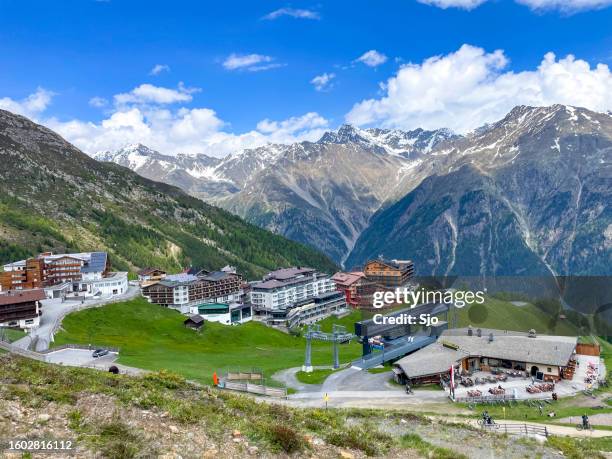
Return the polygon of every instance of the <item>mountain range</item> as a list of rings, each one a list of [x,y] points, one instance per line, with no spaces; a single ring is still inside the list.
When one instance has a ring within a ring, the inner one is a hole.
[[[319,141],[282,145],[268,145],[234,153],[222,159],[205,156],[164,155],[137,144],[118,151],[97,154],[96,158],[125,166],[145,177],[179,186],[190,194],[224,208],[257,225],[316,248],[348,267],[358,266],[371,257],[413,258],[418,274],[477,275],[610,274],[612,263],[612,218],[609,205],[611,200],[612,115],[556,104],[549,107],[516,106],[504,119],[461,136],[444,129],[431,131],[419,130],[361,129],[348,125],[324,134]]]
[[[56,252],[98,250],[108,250],[114,269],[134,271],[145,266],[156,266],[175,271],[190,265],[218,269],[227,264],[236,266],[240,272],[252,279],[280,266],[309,265],[327,271],[333,271],[337,266],[326,257],[310,248],[250,224],[230,213],[188,195],[177,187],[147,179],[124,167],[94,160],[50,130],[21,116],[0,109],[0,264],[50,250]]]

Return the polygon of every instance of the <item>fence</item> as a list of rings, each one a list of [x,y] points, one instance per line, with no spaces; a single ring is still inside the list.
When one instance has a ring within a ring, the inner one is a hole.
[[[275,397],[286,397],[287,393],[286,389],[282,388],[274,388],[256,384],[248,383],[249,382],[244,383],[228,381],[222,381],[219,387],[226,389],[233,390],[255,394],[259,395],[263,395]]]
[[[513,401],[520,402],[527,402],[531,400],[537,401],[538,400],[552,400],[552,393],[548,392],[542,392],[544,393],[525,395],[517,394],[517,396],[512,394],[492,395],[486,395],[474,397],[465,396],[463,397],[454,397],[456,398],[449,397],[453,402],[468,403],[476,403],[474,404],[483,403],[494,403],[499,402],[501,403]]]
[[[600,355],[600,345],[598,344],[584,343],[579,343],[576,347],[576,353],[581,355],[598,356]]]
[[[503,424],[482,425],[483,429],[494,432],[499,433],[513,435],[539,435],[543,436],[548,437],[549,434],[546,426],[523,424],[511,424],[501,423]]]

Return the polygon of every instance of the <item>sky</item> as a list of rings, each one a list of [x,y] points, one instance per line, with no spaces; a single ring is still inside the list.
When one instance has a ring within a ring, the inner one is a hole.
[[[117,149],[137,141],[167,154],[200,153],[218,156],[271,142],[317,140],[324,131],[349,123],[362,127],[449,129],[462,133],[503,117],[514,105],[549,105],[559,103],[582,106],[599,111],[612,111],[612,0],[377,0],[291,1],[255,0],[214,2],[210,1],[63,0],[59,2],[18,0],[0,0],[0,108],[19,113],[51,128],[88,153]]]

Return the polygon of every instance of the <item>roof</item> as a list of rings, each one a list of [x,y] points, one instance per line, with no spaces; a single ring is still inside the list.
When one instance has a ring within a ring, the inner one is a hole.
[[[478,337],[475,330],[472,336],[468,336],[468,328],[460,328],[462,329],[446,330],[442,333],[442,339],[451,342],[467,352],[472,356],[485,356],[493,358],[551,365],[556,366],[566,366],[574,351],[577,343],[577,337],[545,335],[538,335],[530,338],[529,333],[491,329],[481,329],[482,336]],[[489,341],[489,336],[492,332],[494,341]]]
[[[336,273],[332,276],[332,280],[338,283],[345,285],[352,285],[360,280],[365,277],[365,273],[356,271],[357,272],[340,272]]]
[[[577,341],[576,337],[541,335],[529,337],[528,333],[490,329],[482,329],[482,336],[478,337],[475,330],[472,336],[468,336],[468,328],[445,330],[442,334],[439,341],[399,360],[395,363],[410,377],[416,377],[445,372],[450,368],[451,364],[467,357],[487,357],[502,360],[509,360],[557,366],[566,366],[573,354]],[[458,349],[452,349],[443,345],[444,341],[455,345]],[[489,340],[489,333],[493,333],[493,341]]]
[[[161,282],[162,285],[173,286],[179,283],[187,283],[192,282],[198,280],[197,276],[185,273],[175,274],[167,275]]]
[[[312,268],[296,267],[291,267],[289,268],[284,268],[273,271],[267,274],[264,279],[266,280],[271,279],[275,279],[281,281],[285,280],[289,280],[297,276],[302,275],[313,273],[316,271]]]
[[[46,298],[46,295],[43,289],[33,289],[31,290],[12,290],[5,292],[0,292],[0,305],[6,305],[22,303],[42,300]]]
[[[151,274],[157,272],[164,273],[166,272],[162,270],[157,268],[150,267],[146,267],[146,268],[141,269],[137,274],[142,276]]]
[[[395,365],[400,367],[409,378],[426,376],[443,373],[450,370],[451,365],[469,355],[461,350],[454,350],[444,346],[440,342],[436,342],[409,355],[397,361]]]
[[[210,272],[204,269],[205,268],[191,266],[186,270],[183,272],[186,274],[192,275],[196,276],[202,274],[202,273],[207,274]]]
[[[107,252],[91,252],[89,260],[81,269],[81,273],[100,272],[104,272],[106,268],[107,262]]]
[[[222,280],[228,278],[234,277],[237,275],[232,273],[220,271],[215,271],[209,273],[204,276],[200,276],[199,278],[203,280],[212,281],[217,281]]]
[[[199,324],[203,323],[205,319],[202,316],[198,315],[192,315],[188,317],[184,322],[185,323],[191,322],[195,324]]]
[[[375,260],[371,260],[366,262],[366,266],[371,263],[379,263],[387,266],[394,269],[405,270],[412,266],[413,262],[410,260],[387,260],[377,259]]]
[[[309,275],[317,275],[316,270],[311,268],[293,267],[291,268],[284,268],[268,273],[264,278],[262,282],[252,284],[252,289],[270,289],[279,288],[287,286],[312,279]]]

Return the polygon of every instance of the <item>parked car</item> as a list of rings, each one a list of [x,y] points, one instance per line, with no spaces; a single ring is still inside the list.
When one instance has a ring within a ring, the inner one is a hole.
[[[94,358],[98,358],[106,355],[109,354],[109,351],[105,349],[98,349],[94,351],[92,355]]]

